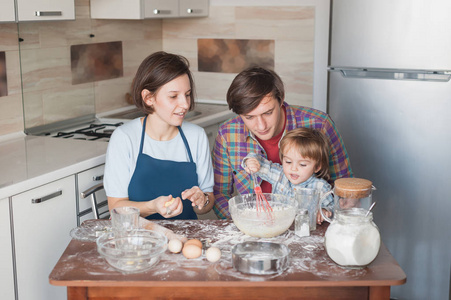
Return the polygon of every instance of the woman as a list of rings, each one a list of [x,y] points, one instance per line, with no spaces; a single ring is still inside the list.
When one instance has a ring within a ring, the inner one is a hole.
[[[109,143],[106,158],[104,185],[108,198],[109,209],[122,206],[134,206],[140,209],[141,216],[150,219],[172,218],[177,219],[197,219],[197,214],[207,213],[213,207],[213,172],[208,141],[205,131],[199,126],[183,121],[185,114],[194,108],[194,84],[187,59],[181,56],[162,52],[156,52],[145,59],[138,69],[132,85],[132,94],[135,105],[146,113],[146,117],[135,119],[117,128],[114,132]]]

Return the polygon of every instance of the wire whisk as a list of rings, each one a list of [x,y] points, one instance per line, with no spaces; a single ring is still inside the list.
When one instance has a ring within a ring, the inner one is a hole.
[[[274,218],[273,210],[270,204],[263,193],[260,185],[259,185],[255,175],[253,172],[250,172],[254,187],[254,191],[256,195],[256,207],[257,213],[264,212],[268,219],[273,220]]]

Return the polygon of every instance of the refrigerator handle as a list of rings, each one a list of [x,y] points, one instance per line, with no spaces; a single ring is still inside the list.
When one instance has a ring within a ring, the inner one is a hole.
[[[343,77],[348,78],[366,78],[377,79],[400,80],[430,81],[439,82],[446,82],[450,81],[451,77],[451,71],[427,70],[394,69],[363,68],[330,67],[328,67],[329,72],[340,72]]]

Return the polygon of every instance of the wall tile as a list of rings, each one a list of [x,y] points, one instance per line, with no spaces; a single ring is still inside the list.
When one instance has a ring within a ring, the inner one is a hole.
[[[26,100],[23,104],[24,110],[24,114],[25,128],[31,128],[37,126],[44,125],[44,119],[43,102],[41,93],[31,92],[25,92],[23,96]]]
[[[0,23],[0,51],[18,51],[19,47],[18,41],[18,37],[17,24],[13,23],[3,23],[5,24]]]
[[[205,18],[195,18],[173,19],[164,19],[162,23],[163,28],[162,35],[164,40],[171,38],[193,38],[191,39],[204,38],[231,38],[235,37],[236,32],[235,29],[235,11],[234,7],[217,7],[211,6],[210,9],[209,17]]]
[[[10,23],[0,24],[0,51],[6,51],[7,58],[8,86],[9,96],[0,97],[0,135],[23,130],[23,114],[22,110],[18,35],[25,40],[20,43],[24,85],[25,112],[27,126],[37,126],[91,112],[102,112],[128,105],[125,101],[124,94],[129,91],[131,82],[138,66],[147,55],[159,50],[163,50],[184,55],[190,62],[197,88],[198,99],[224,100],[228,87],[236,74],[198,72],[197,57],[197,39],[202,38],[227,39],[275,39],[275,69],[285,81],[287,100],[293,104],[311,105],[312,99],[313,69],[314,7],[286,6],[211,6],[209,18],[152,20],[90,20],[89,0],[75,0],[76,21]],[[71,83],[70,60],[70,45],[108,42],[123,41],[123,77],[74,87]],[[67,108],[75,103],[77,108],[72,111]]]
[[[11,96],[0,97],[0,135],[8,134],[11,133],[21,131],[23,130],[22,103],[20,94],[9,95]]]
[[[315,7],[251,6],[211,6],[209,18],[191,19],[163,20],[163,50],[185,55],[190,61],[193,71],[197,70],[197,44],[193,42],[200,38],[231,39],[268,39],[275,40],[275,70],[282,78],[286,87],[286,100],[292,104],[311,106],[313,97],[314,21]],[[229,86],[236,74],[227,74],[204,72],[194,72],[199,99],[224,100]]]

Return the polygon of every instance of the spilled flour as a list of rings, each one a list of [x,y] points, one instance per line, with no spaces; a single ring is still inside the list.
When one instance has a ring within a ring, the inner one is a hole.
[[[82,276],[83,280],[97,280],[99,276],[113,280],[140,280],[175,281],[203,280],[214,281],[233,281],[237,280],[260,281],[269,280],[273,278],[285,278],[292,281],[300,273],[309,273],[317,278],[330,279],[350,279],[365,275],[368,269],[346,269],[337,265],[327,256],[324,246],[324,236],[317,231],[313,231],[311,236],[303,237],[296,236],[293,230],[289,230],[278,236],[270,238],[258,238],[245,235],[231,222],[227,220],[204,220],[200,222],[181,220],[160,220],[158,224],[190,239],[195,238],[200,239],[206,247],[214,246],[220,249],[222,253],[220,260],[214,263],[209,262],[204,255],[195,259],[187,259],[181,253],[175,254],[167,250],[162,254],[159,262],[151,269],[139,274],[122,274],[109,265],[98,253],[94,242],[78,242],[71,250],[70,255],[66,255],[61,258],[58,269],[52,274],[52,278],[76,277]],[[239,272],[232,268],[232,256],[231,251],[234,245],[247,241],[261,241],[285,244],[291,251],[290,256],[289,267],[279,274],[265,275],[252,275]]]
[[[218,262],[213,264],[207,261],[204,255],[197,259],[191,260],[186,259],[180,254],[164,253],[160,262],[156,267],[154,273],[162,276],[163,280],[170,277],[169,272],[184,272],[189,276],[190,270],[202,268],[206,270],[210,277],[215,273],[218,275],[225,275],[239,279],[255,281],[265,280],[285,274],[295,273],[300,271],[305,272],[309,272],[318,277],[323,278],[330,278],[331,274],[334,276],[359,277],[366,273],[366,269],[346,269],[337,265],[327,256],[324,246],[324,237],[319,235],[313,235],[305,237],[296,236],[293,230],[289,230],[278,236],[271,238],[257,238],[246,235],[239,231],[235,225],[226,220],[211,222],[189,222],[181,220],[172,221],[166,220],[159,222],[159,224],[189,238],[199,238],[207,247],[212,246],[218,247],[222,253],[222,257]],[[231,251],[234,245],[247,241],[258,241],[271,242],[285,244],[291,250],[289,268],[280,274],[266,275],[265,276],[244,274],[233,269],[232,264],[232,256]],[[218,222],[223,222],[219,226]]]

